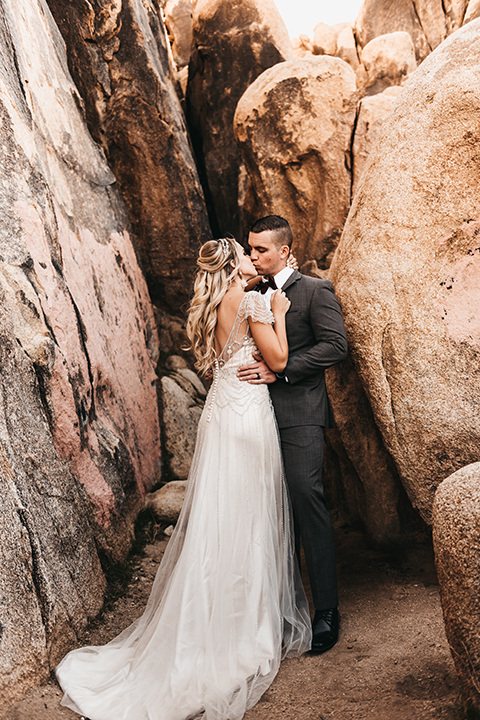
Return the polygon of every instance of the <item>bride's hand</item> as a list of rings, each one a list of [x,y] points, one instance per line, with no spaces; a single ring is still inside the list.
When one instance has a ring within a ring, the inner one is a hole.
[[[299,266],[298,267],[298,262],[295,256],[290,252],[290,253],[287,259],[287,267],[291,268],[292,269],[298,270]]]
[[[271,298],[271,308],[273,314],[286,314],[291,304],[290,301],[282,290],[278,289],[272,293]]]

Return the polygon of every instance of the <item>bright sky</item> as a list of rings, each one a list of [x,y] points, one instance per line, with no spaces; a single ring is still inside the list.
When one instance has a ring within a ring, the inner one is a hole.
[[[314,26],[320,21],[330,25],[341,22],[354,22],[363,0],[274,0],[277,7],[285,22],[291,38],[296,37],[302,33],[306,34],[312,39]]]

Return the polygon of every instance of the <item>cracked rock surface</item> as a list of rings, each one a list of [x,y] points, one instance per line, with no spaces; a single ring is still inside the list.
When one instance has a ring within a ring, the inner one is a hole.
[[[293,251],[301,267],[306,260],[315,259],[321,268],[329,267],[332,254],[337,246],[350,205],[351,189],[351,143],[356,111],[356,84],[353,69],[343,60],[324,55],[308,57],[280,63],[262,73],[242,96],[237,106],[234,120],[235,134],[249,179],[249,184],[244,205],[244,214],[251,219],[270,214],[278,214],[289,219],[294,235]]]
[[[69,69],[85,104],[86,119],[92,136],[104,149],[126,205],[134,233],[134,241],[153,301],[175,312],[190,299],[194,271],[199,245],[211,237],[203,195],[192,153],[171,65],[172,61],[158,0],[116,0],[112,2],[76,0],[47,0],[67,45]]]
[[[329,274],[344,310],[352,358],[384,442],[411,501],[427,523],[431,523],[432,502],[438,484],[456,470],[477,460],[479,443],[478,398],[480,335],[479,305],[480,269],[480,180],[478,171],[480,100],[480,20],[473,21],[451,36],[421,64],[397,99],[393,113],[385,120],[358,186],[341,241]],[[352,402],[348,409],[334,407],[334,412],[350,414],[360,426],[364,421]],[[341,365],[332,371],[342,375]],[[354,465],[362,460],[352,457]]]
[[[248,87],[264,70],[289,58],[292,53],[287,30],[273,0],[246,0],[231,2],[220,0],[200,0],[194,4],[192,24],[192,52],[187,90],[187,115],[200,173],[207,195],[213,232],[217,237],[229,232],[243,240],[248,233],[248,226],[242,225],[239,209],[245,190],[246,179],[239,150],[236,145],[233,132],[233,120],[237,102]]]
[[[102,604],[105,582],[99,558],[122,559],[130,546],[133,516],[144,492],[151,484],[158,464],[159,432],[156,401],[154,362],[158,351],[152,308],[130,239],[126,217],[103,153],[89,136],[80,107],[82,103],[68,73],[63,41],[43,0],[5,0],[0,25],[0,102],[2,158],[0,169],[0,485],[1,500],[0,545],[0,704],[5,704],[47,675]]]

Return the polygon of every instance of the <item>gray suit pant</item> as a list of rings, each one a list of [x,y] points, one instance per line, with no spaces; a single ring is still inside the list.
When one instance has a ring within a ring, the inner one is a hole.
[[[293,511],[297,554],[299,556],[300,540],[303,546],[315,608],[320,610],[338,606],[334,537],[330,514],[325,500],[322,482],[323,450],[324,439],[322,426],[299,426],[279,429],[286,476]]]

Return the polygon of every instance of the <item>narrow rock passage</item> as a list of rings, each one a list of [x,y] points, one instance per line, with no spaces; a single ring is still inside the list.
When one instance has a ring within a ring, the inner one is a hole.
[[[284,662],[275,681],[259,703],[245,716],[245,720],[275,720],[282,717],[297,720],[462,720],[457,678],[445,637],[434,564],[430,548],[420,547],[407,557],[396,558],[368,549],[361,535],[350,527],[336,527],[342,621],[340,638],[336,647],[322,656],[307,656]],[[81,644],[102,644],[109,640],[140,615],[146,602],[155,573],[167,541],[157,539],[147,545],[133,561],[133,574],[125,593],[86,631]],[[78,720],[78,716],[60,705],[61,691],[52,680],[48,685],[31,691],[23,700],[11,706],[1,720]]]

